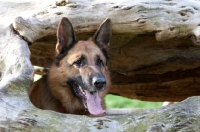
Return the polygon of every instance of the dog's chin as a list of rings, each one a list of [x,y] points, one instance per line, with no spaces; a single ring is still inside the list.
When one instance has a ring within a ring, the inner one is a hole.
[[[98,94],[98,91],[94,92],[88,92],[90,91],[83,89],[80,85],[79,86],[77,82],[73,82],[72,86],[75,94],[81,99],[84,106],[89,112],[90,114],[94,115],[98,116],[96,115],[101,115],[105,113],[106,111],[102,109],[101,100]]]

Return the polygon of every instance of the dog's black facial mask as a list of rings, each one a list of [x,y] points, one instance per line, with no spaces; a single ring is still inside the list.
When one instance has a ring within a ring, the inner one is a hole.
[[[67,83],[70,87],[70,88],[75,95],[81,100],[85,108],[87,108],[90,113],[94,115],[99,115],[105,113],[105,110],[103,110],[101,104],[101,100],[98,94],[98,90],[92,91],[91,92],[85,84],[84,84],[82,80],[83,80],[82,77],[77,77],[79,78],[74,78],[67,81]]]
[[[101,69],[100,71],[101,65],[98,63],[96,63],[96,66],[89,66],[86,60],[81,55],[80,59],[76,60],[73,64],[72,62],[72,66],[77,68],[79,71],[79,73],[75,76],[77,77],[71,77],[67,82],[67,83],[72,91],[82,102],[85,107],[86,108],[87,108],[90,113],[96,115],[102,114],[105,112],[102,108],[101,104],[101,100],[99,96],[99,92],[105,89],[106,85],[106,80],[105,76],[101,73]]]
[[[67,81],[67,83],[74,94],[75,95],[79,97],[83,103],[84,107],[87,108],[89,107],[87,107],[87,103],[86,100],[87,102],[86,94],[85,90],[87,90],[86,87],[85,88],[82,82],[82,78],[80,76],[77,78],[72,78]]]

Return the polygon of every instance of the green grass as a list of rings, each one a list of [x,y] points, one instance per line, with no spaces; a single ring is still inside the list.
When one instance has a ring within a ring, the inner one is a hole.
[[[34,82],[41,78],[43,76],[36,74],[34,76]]]
[[[162,102],[151,102],[143,101],[132,99],[130,99],[123,97],[112,95],[110,95],[110,94],[106,96],[105,101],[108,109],[109,108],[157,108],[162,106]]]
[[[162,106],[162,102],[150,102],[142,101],[131,99],[126,98],[118,96],[112,95],[108,94],[110,95],[107,95],[105,99],[106,105],[108,109],[111,108],[157,108]],[[35,81],[41,78],[41,76],[36,74],[34,78],[34,82]]]

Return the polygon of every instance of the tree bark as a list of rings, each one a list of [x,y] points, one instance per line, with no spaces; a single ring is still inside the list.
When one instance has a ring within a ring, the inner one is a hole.
[[[13,83],[7,87],[7,92],[0,92],[0,131],[25,131],[23,132],[31,131],[53,132],[84,131],[118,131],[125,132],[130,131],[139,132],[143,131],[152,132],[169,132],[182,132],[186,131],[193,132],[199,132],[200,126],[200,111],[199,113],[200,105],[200,97],[193,97],[186,100],[182,102],[164,107],[156,109],[132,109],[108,110],[106,116],[101,117],[79,116],[78,115],[62,114],[46,110],[40,110],[33,107],[29,100],[27,96],[26,89],[29,85],[28,85],[23,81],[17,80],[16,79],[17,83]]]
[[[195,0],[173,1],[166,0],[162,1],[158,0],[151,2],[148,0],[135,2],[130,0],[122,1],[124,2],[98,1],[94,1],[86,0],[81,2],[72,0],[68,2],[64,1],[49,5],[44,9],[32,15],[22,16],[17,17],[13,23],[14,28],[16,29],[23,38],[29,42],[33,43],[30,48],[32,54],[31,59],[32,64],[40,66],[49,67],[53,59],[56,40],[56,30],[59,20],[63,17],[68,17],[74,27],[79,39],[87,39],[96,29],[101,22],[107,17],[111,18],[113,27],[113,34],[109,52],[110,58],[109,66],[112,78],[112,84],[110,93],[136,99],[152,101],[180,101],[186,99],[187,97],[199,95],[200,91],[199,85],[200,53],[199,40],[200,30],[199,26],[200,22],[200,2]]]
[[[40,110],[34,107],[30,102],[27,94],[27,90],[32,82],[33,78],[33,70],[30,59],[34,65],[48,66],[52,61],[55,45],[55,38],[56,30],[59,20],[63,17],[68,17],[72,23],[76,32],[80,38],[85,38],[95,31],[98,25],[107,17],[111,18],[113,25],[113,38],[110,47],[110,61],[109,65],[113,84],[110,92],[118,95],[145,100],[164,101],[164,100],[175,101],[182,100],[190,96],[199,95],[200,91],[199,84],[199,73],[200,63],[199,46],[200,30],[199,26],[200,6],[200,1],[190,0],[177,1],[165,0],[156,0],[152,2],[148,0],[138,1],[134,1],[128,0],[116,2],[110,1],[93,1],[87,0],[83,1],[79,0],[66,1],[64,0],[49,4],[47,1],[40,2],[32,0],[29,1],[23,0],[18,3],[0,0],[1,13],[0,30],[0,87],[0,131],[114,131],[132,131],[136,132],[143,131],[153,132],[168,131],[187,131],[198,132],[200,128],[199,113],[200,105],[200,97],[193,97],[179,103],[156,109],[125,110],[109,111],[107,115],[103,117],[94,117],[63,114],[45,110]],[[32,55],[31,58],[28,43],[33,43],[30,47]],[[10,23],[13,26],[9,27]]]
[[[45,36],[55,34],[58,23],[63,16],[68,17],[73,24],[75,29],[76,33],[90,33],[95,31],[97,26],[103,20],[108,17],[111,18],[113,25],[113,33],[124,33],[143,34],[155,32],[156,40],[160,41],[167,40],[173,38],[178,38],[182,37],[191,36],[194,43],[197,44],[199,43],[199,37],[200,33],[199,28],[200,21],[198,17],[200,13],[199,1],[192,0],[188,0],[180,1],[179,2],[166,0],[162,1],[158,0],[152,2],[148,0],[135,2],[128,0],[122,2],[118,2],[106,1],[108,2],[86,0],[81,2],[75,0],[61,3],[65,0],[60,0],[61,5],[57,1],[57,5],[53,4],[47,7],[43,10],[31,16],[23,16],[17,17],[13,23],[16,30],[29,41],[33,42]]]

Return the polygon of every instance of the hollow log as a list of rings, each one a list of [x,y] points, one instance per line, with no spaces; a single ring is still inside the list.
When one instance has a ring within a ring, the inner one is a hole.
[[[199,1],[192,0],[192,1],[185,0],[180,2],[165,0],[164,1],[158,0],[151,2],[148,0],[134,2],[130,0],[116,2],[110,1],[95,1],[86,0],[81,2],[76,0],[68,1],[62,0],[52,4],[31,15],[21,15],[15,18],[12,24],[14,28],[27,42],[32,43],[30,47],[31,53],[31,64],[46,67],[50,67],[54,55],[56,39],[56,30],[59,20],[63,17],[68,17],[74,27],[79,39],[87,39],[96,29],[99,24],[107,17],[111,18],[113,27],[113,35],[111,40],[109,53],[110,57],[109,67],[111,72],[112,82],[110,93],[136,99],[152,101],[180,101],[192,96],[199,95],[200,93],[199,83],[200,55],[199,48],[200,20],[198,19],[200,15],[200,5]]]
[[[132,109],[108,110],[106,116],[100,117],[80,116],[76,115],[64,114],[46,110],[39,110],[32,106],[28,99],[26,91],[28,85],[25,79],[24,81],[16,80],[16,82],[12,82],[12,84],[6,86],[7,91],[0,91],[0,132],[9,131],[13,132],[17,131],[22,132],[27,132],[31,131],[38,132],[52,132],[85,131],[90,131],[94,132],[99,131],[115,131],[124,132],[128,131],[139,132],[143,131],[152,132],[164,132],[168,131],[173,132],[182,132],[186,131],[193,132],[199,132],[200,126],[200,111],[199,113],[200,105],[200,97],[192,97],[186,100],[179,103],[160,108],[154,109]]]
[[[0,0],[1,19],[0,24],[0,92],[0,131],[114,131],[133,131],[137,132],[142,131],[154,132],[165,131],[187,131],[198,132],[200,124],[199,118],[200,100],[198,96],[185,99],[191,96],[200,95],[200,90],[199,86],[200,54],[199,42],[200,36],[200,18],[200,1],[194,0],[185,0],[181,1],[167,0],[162,0],[148,1],[150,0],[136,1],[127,0],[121,1],[105,1],[77,0],[67,1],[63,0],[54,2],[46,1],[23,0],[19,2]],[[156,109],[112,110],[108,111],[106,116],[101,117],[79,116],[75,115],[63,114],[45,110],[40,110],[34,107],[30,102],[27,94],[27,90],[30,86],[33,80],[33,65],[43,66],[48,68],[52,62],[56,40],[56,30],[59,20],[63,17],[68,17],[74,27],[79,39],[86,39],[94,32],[103,19],[108,17],[111,18],[113,27],[113,34],[109,52],[110,58],[109,67],[111,72],[112,82],[110,93],[132,98],[143,100],[160,101],[176,101],[185,100],[179,103]]]

